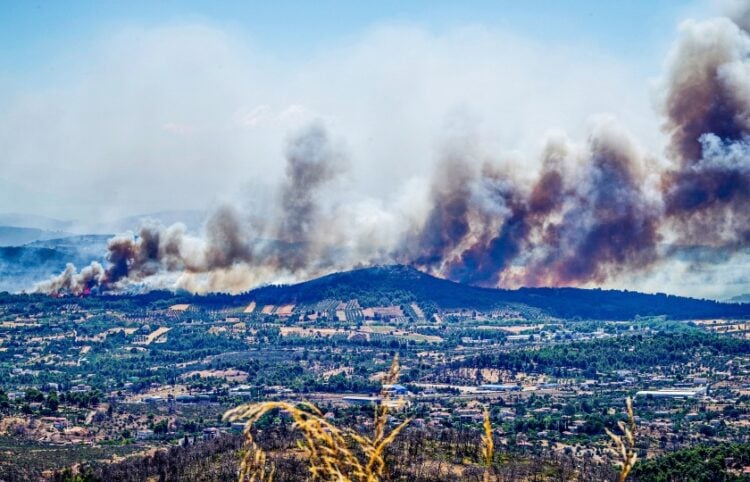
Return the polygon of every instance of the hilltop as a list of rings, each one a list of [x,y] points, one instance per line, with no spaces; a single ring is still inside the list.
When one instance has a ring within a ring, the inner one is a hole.
[[[664,294],[647,294],[629,291],[573,288],[523,288],[514,290],[483,288],[457,283],[432,276],[407,266],[397,265],[365,268],[332,274],[294,285],[270,286],[254,290],[244,296],[261,303],[311,303],[326,299],[357,299],[364,306],[387,300],[398,302],[415,301],[425,304],[433,304],[443,310],[464,309],[488,310],[509,307],[528,307],[555,316],[567,318],[610,319],[631,319],[637,316],[665,316],[676,319],[750,316],[750,304],[729,304],[708,300],[701,300]]]

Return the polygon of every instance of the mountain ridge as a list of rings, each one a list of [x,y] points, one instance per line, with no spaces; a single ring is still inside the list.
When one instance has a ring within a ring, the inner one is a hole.
[[[57,239],[72,236],[72,234],[64,231],[55,231],[36,228],[0,225],[0,246],[5,247],[12,247],[21,246],[38,241]]]

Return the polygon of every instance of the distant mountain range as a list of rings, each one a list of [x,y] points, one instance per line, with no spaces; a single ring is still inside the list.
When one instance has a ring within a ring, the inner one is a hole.
[[[17,243],[13,241],[4,242],[0,231],[0,246],[16,246],[40,239],[48,239],[59,238],[73,234],[93,234],[120,233],[128,231],[136,231],[144,222],[153,221],[167,226],[179,222],[185,224],[188,230],[194,232],[199,232],[202,228],[205,217],[205,212],[191,210],[171,210],[130,216],[95,222],[88,222],[84,223],[72,220],[61,220],[48,217],[18,213],[0,213],[0,229],[5,229],[9,231],[16,229],[26,237],[18,237],[22,242]],[[38,234],[38,238],[33,238],[34,233]]]
[[[122,218],[84,226],[74,221],[62,220],[41,216],[16,213],[0,213],[0,291],[14,292],[31,290],[39,282],[61,272],[67,263],[72,263],[79,267],[84,266],[95,260],[103,262],[106,251],[107,240],[112,237],[111,233],[136,232],[142,224],[151,221],[167,226],[177,222],[185,224],[188,230],[197,233],[202,229],[204,214],[197,211],[181,210],[183,211],[167,211]]]
[[[750,293],[743,293],[745,294],[738,295],[730,298],[725,301],[728,303],[750,303]]]
[[[0,213],[0,226],[23,228],[30,228],[48,231],[71,231],[74,225],[73,221],[55,219],[49,217],[18,213]]]
[[[0,247],[13,246],[19,246],[40,240],[46,240],[67,237],[73,234],[63,231],[52,231],[36,228],[9,226],[4,226],[0,225]]]
[[[79,266],[84,266],[95,260],[104,261],[103,257],[106,252],[106,244],[111,235],[82,235],[51,239],[41,239],[19,246],[0,246],[0,292],[5,291],[13,292],[26,290],[30,290],[39,282],[61,272],[65,267],[67,263],[73,263]]]

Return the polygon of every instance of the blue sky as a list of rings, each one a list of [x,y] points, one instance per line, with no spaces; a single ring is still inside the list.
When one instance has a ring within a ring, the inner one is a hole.
[[[678,20],[699,7],[693,3],[675,0],[592,1],[588,0],[475,1],[471,2],[423,1],[398,1],[356,2],[339,0],[258,2],[254,1],[72,1],[5,1],[0,18],[0,69],[13,79],[41,71],[57,56],[64,55],[71,50],[88,48],[89,43],[107,31],[129,25],[149,26],[173,22],[200,21],[218,24],[246,35],[254,45],[272,55],[290,58],[303,57],[316,50],[342,42],[373,25],[385,23],[410,23],[437,30],[456,25],[475,24],[510,30],[546,42],[590,45],[643,64],[646,68],[654,68],[674,32]]]

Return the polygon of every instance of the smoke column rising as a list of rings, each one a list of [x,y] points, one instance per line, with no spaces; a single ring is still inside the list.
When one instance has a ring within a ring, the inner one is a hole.
[[[746,245],[750,240],[750,117],[750,39],[745,31],[727,19],[717,19],[707,22],[687,22],[682,28],[682,36],[677,46],[668,79],[665,107],[665,129],[670,141],[668,154],[675,166],[663,174],[662,183],[666,214],[687,243],[704,243],[719,246],[730,244]]]
[[[331,145],[327,132],[320,124],[314,124],[292,139],[288,145],[286,177],[279,189],[279,212],[274,218],[279,222],[251,226],[235,208],[224,205],[211,214],[204,227],[204,237],[188,235],[183,225],[177,223],[167,228],[148,225],[141,227],[137,235],[119,235],[108,241],[107,270],[96,262],[78,272],[72,264],[60,275],[38,285],[37,290],[41,292],[83,294],[93,290],[104,291],[124,289],[129,284],[147,281],[156,286],[174,286],[196,291],[238,291],[281,274],[300,274],[309,270],[319,257],[320,211],[318,203],[319,189],[336,176],[343,164],[342,154]],[[317,269],[330,269],[334,266],[321,266],[311,273],[318,273]],[[179,275],[163,277],[166,272]]]
[[[228,206],[219,209],[208,219],[203,237],[188,236],[182,226],[143,227],[137,236],[117,236],[109,242],[106,268],[95,262],[80,271],[69,265],[62,274],[37,286],[40,292],[77,294],[122,289],[135,282],[205,291],[240,291],[261,283],[284,279],[302,279],[336,270],[383,262],[401,262],[452,280],[484,286],[549,286],[599,284],[625,274],[647,272],[674,254],[659,248],[667,237],[673,245],[708,246],[728,253],[750,246],[750,48],[748,3],[732,2],[729,17],[683,24],[663,82],[661,110],[668,148],[664,155],[670,165],[663,171],[614,120],[598,117],[586,142],[578,144],[559,136],[548,139],[539,161],[541,168],[531,181],[518,178],[508,166],[476,156],[471,147],[460,143],[445,150],[433,174],[427,214],[404,225],[402,217],[388,217],[398,241],[387,246],[352,234],[359,219],[340,215],[342,206],[323,210],[324,201],[332,197],[329,189],[347,164],[342,150],[333,145],[323,125],[313,125],[288,142],[285,177],[278,189],[273,221],[250,223],[242,213]]]

